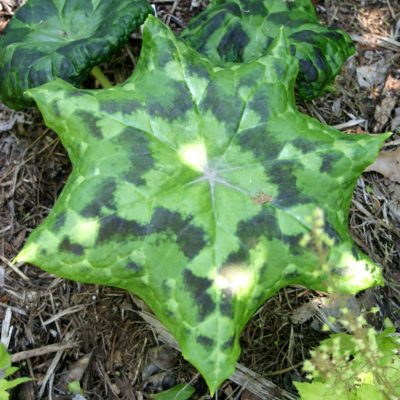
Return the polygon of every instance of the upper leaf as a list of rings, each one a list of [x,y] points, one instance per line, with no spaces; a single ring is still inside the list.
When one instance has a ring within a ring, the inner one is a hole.
[[[147,0],[29,0],[14,16],[0,37],[0,100],[10,107],[16,109],[23,108],[34,104],[32,100],[23,96],[24,91],[60,77],[74,84],[79,84],[94,66],[108,58],[111,53],[127,42],[129,35],[143,23],[146,17],[152,10]]]
[[[195,48],[215,62],[219,63],[232,62],[238,63],[251,61],[265,54],[283,26],[300,64],[300,69],[297,81],[299,96],[308,99],[319,96],[326,91],[348,57],[354,53],[355,49],[349,36],[341,30],[322,26],[319,22],[314,8],[310,0],[296,0],[292,1],[274,0],[220,0],[212,2],[208,8],[190,21],[186,28],[182,33],[182,37]]]
[[[35,264],[47,271],[71,279],[125,288],[142,297],[181,344],[184,356],[198,368],[213,392],[233,371],[239,354],[239,333],[256,309],[270,296],[285,285],[297,283],[313,288],[325,288],[326,272],[322,273],[314,249],[300,244],[301,237],[312,229],[308,218],[317,206],[325,211],[326,230],[335,243],[328,256],[335,267],[332,277],[344,291],[354,292],[381,281],[380,269],[355,247],[348,232],[347,221],[350,200],[358,176],[376,156],[386,136],[344,135],[295,110],[293,89],[298,70],[296,59],[291,56],[285,39],[282,35],[271,48],[268,55],[248,64],[217,68],[175,36],[170,30],[155,18],[149,17],[145,23],[143,49],[135,72],[124,84],[105,90],[79,90],[59,79],[29,91],[37,103],[49,127],[56,131],[69,153],[73,166],[72,174],[48,218],[33,232],[17,259]]]

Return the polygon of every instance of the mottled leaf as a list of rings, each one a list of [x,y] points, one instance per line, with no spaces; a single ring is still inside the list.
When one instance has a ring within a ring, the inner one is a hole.
[[[130,34],[142,24],[152,9],[146,0],[29,0],[14,16],[0,37],[0,100],[11,108],[20,109],[34,104],[31,99],[23,96],[24,91],[60,77],[74,84],[80,84],[94,66],[108,58],[111,53],[127,42]]]
[[[233,62],[238,63],[251,61],[265,54],[283,26],[300,64],[300,69],[297,81],[297,88],[300,96],[307,99],[319,96],[326,91],[348,57],[354,53],[354,47],[350,38],[346,33],[338,29],[322,26],[319,21],[311,0],[296,0],[292,1],[274,0],[220,0],[212,2],[208,8],[190,21],[186,28],[182,33],[182,37],[200,52],[206,55],[213,61],[217,63]]]
[[[326,273],[321,271],[318,257],[311,246],[301,246],[300,239],[312,228],[308,218],[318,206],[326,214],[326,231],[335,243],[329,254],[330,263],[336,267],[331,277],[342,291],[354,292],[381,281],[380,269],[354,246],[347,228],[349,204],[358,176],[375,157],[386,136],[347,135],[325,126],[296,110],[293,89],[298,66],[283,35],[279,38],[266,56],[244,65],[217,68],[184,43],[176,39],[173,33],[153,16],[145,23],[143,48],[136,70],[124,84],[105,90],[80,90],[59,79],[29,91],[37,103],[48,126],[55,130],[69,153],[74,168],[50,215],[31,235],[17,260],[30,262],[50,272],[69,279],[125,288],[143,298],[178,341],[186,358],[203,374],[212,392],[233,372],[239,353],[239,333],[258,307],[281,287],[294,283],[317,289],[325,289]]]

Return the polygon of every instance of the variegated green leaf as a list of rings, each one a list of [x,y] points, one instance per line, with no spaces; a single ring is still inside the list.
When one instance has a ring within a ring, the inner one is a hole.
[[[182,33],[182,37],[200,52],[206,55],[213,61],[218,63],[233,62],[237,63],[250,61],[265,54],[279,33],[280,27],[284,26],[293,50],[300,63],[300,69],[297,81],[297,88],[300,96],[307,99],[319,96],[327,89],[349,56],[353,54],[355,50],[350,37],[344,32],[338,29],[325,27],[320,24],[311,0],[220,0],[212,2],[208,8],[190,21],[187,27]]]
[[[0,38],[0,100],[10,107],[17,109],[33,105],[32,100],[23,96],[24,91],[60,77],[74,84],[80,84],[94,66],[108,58],[110,54],[127,42],[129,35],[143,23],[146,17],[152,10],[147,0],[30,0],[17,11]]]
[[[30,262],[50,272],[69,279],[125,288],[143,298],[178,341],[186,358],[203,374],[212,392],[233,372],[239,353],[239,333],[258,307],[281,287],[297,282],[311,288],[325,289],[326,274],[320,271],[319,260],[312,247],[301,247],[300,240],[312,227],[307,218],[319,206],[326,214],[326,230],[335,243],[328,256],[335,269],[333,277],[343,291],[354,292],[381,281],[380,269],[353,245],[347,227],[349,204],[358,175],[375,157],[386,136],[347,135],[327,127],[296,110],[293,89],[298,70],[296,59],[290,55],[285,37],[281,36],[266,56],[248,64],[218,69],[184,43],[176,39],[172,32],[155,18],[149,17],[145,24],[143,48],[138,65],[130,79],[123,84],[107,90],[79,90],[59,79],[30,91],[49,126],[56,131],[69,153],[73,166],[72,174],[48,218],[32,234],[16,260]]]

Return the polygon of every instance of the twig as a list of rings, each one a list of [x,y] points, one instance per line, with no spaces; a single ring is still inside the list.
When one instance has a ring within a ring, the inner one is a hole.
[[[378,46],[394,51],[398,51],[400,47],[400,42],[397,41],[391,38],[388,38],[372,34],[364,35],[363,35],[354,34],[350,35],[353,41],[361,43],[365,45],[372,46]]]
[[[61,311],[58,313],[52,316],[52,317],[45,321],[43,323],[44,326],[48,325],[53,322],[66,315],[72,314],[81,311],[87,307],[86,305],[77,305]]]
[[[35,349],[19,352],[11,355],[11,359],[13,363],[20,362],[20,361],[52,353],[60,351],[60,352],[71,348],[77,347],[79,343],[75,342],[66,342],[62,343],[52,344]]]
[[[400,42],[394,39],[380,36],[377,36],[377,38],[383,42],[387,43],[388,44],[398,48],[399,50],[400,48]]]
[[[5,347],[7,349],[9,345],[11,338],[13,328],[11,325],[12,312],[11,307],[7,307],[2,323],[1,332],[1,342]]]
[[[61,350],[57,352],[50,365],[43,380],[39,385],[41,386],[39,391],[38,398],[39,399],[43,396],[47,383],[51,378],[62,356],[63,352],[63,350]],[[49,395],[49,399],[51,395],[51,393],[50,392]]]
[[[25,316],[28,314],[24,311],[24,310],[14,306],[11,306],[7,304],[0,302],[0,307],[5,308],[10,308],[12,312]]]
[[[400,139],[395,139],[397,140],[394,140],[390,142],[385,143],[382,147],[386,148],[387,147],[400,145]]]
[[[298,368],[303,365],[303,362],[300,362],[292,366],[276,371],[269,373],[265,374],[268,376],[275,376],[283,374],[295,369]]]
[[[0,260],[4,263],[16,273],[23,279],[26,281],[29,281],[29,279],[18,267],[24,264],[22,263],[16,263],[15,265],[11,263],[8,259],[2,256],[0,256]]]
[[[390,12],[393,19],[394,20],[396,20],[396,13],[395,13],[393,8],[390,2],[390,0],[386,0],[386,2],[388,6]]]
[[[334,128],[339,130],[343,130],[351,127],[359,125],[365,122],[367,120],[363,119],[354,119],[356,120],[351,120],[347,122],[340,124],[332,126]]]

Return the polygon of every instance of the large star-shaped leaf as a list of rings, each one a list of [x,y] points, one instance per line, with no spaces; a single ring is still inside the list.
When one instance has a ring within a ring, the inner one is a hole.
[[[290,42],[300,63],[300,68],[297,81],[299,96],[308,99],[319,96],[325,92],[347,59],[355,50],[350,37],[344,32],[338,29],[322,26],[319,21],[311,0],[215,0],[207,9],[191,20],[182,35],[192,46],[215,62],[247,62],[255,59],[265,54],[279,33],[280,28],[284,26]]]
[[[239,334],[256,309],[270,296],[285,285],[299,283],[311,288],[325,288],[325,278],[313,249],[299,245],[302,236],[311,229],[308,218],[318,206],[326,214],[326,230],[335,243],[329,255],[330,261],[335,267],[332,277],[344,291],[354,292],[381,281],[379,269],[353,245],[347,227],[349,203],[358,176],[375,157],[386,136],[347,135],[325,126],[296,110],[293,89],[298,67],[282,35],[268,55],[248,64],[223,69],[213,67],[211,63],[175,37],[171,31],[152,16],[145,23],[143,49],[135,72],[124,84],[105,90],[79,90],[59,79],[30,91],[49,126],[56,131],[69,153],[74,170],[48,218],[33,232],[17,260],[31,262],[50,272],[69,279],[124,288],[142,297],[179,342],[185,357],[200,370],[212,391],[233,372],[239,353]]]
[[[24,91],[40,85],[59,77],[74,84],[80,84],[94,66],[110,57],[111,53],[115,51],[128,41],[129,35],[143,23],[146,17],[152,10],[147,0],[30,0],[17,11],[0,38],[0,99],[11,108],[20,109],[34,104],[31,99],[24,97]]]

